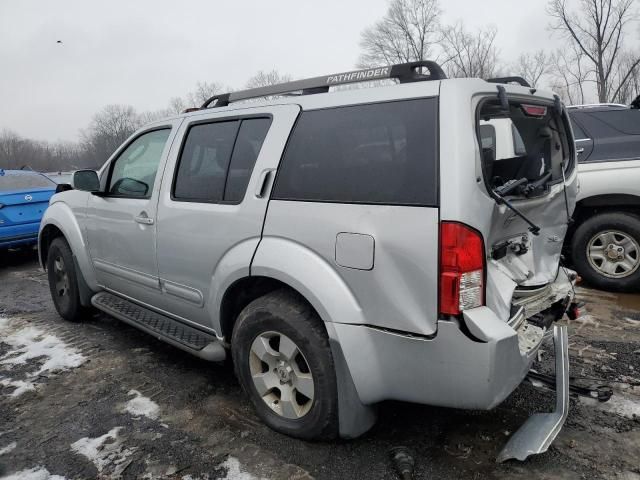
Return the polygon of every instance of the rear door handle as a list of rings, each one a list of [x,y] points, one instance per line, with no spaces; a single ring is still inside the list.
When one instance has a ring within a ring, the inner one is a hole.
[[[584,148],[582,147],[579,148],[575,151],[579,154],[583,153],[584,152]]]
[[[265,169],[261,174],[256,187],[255,196],[258,198],[262,198],[266,195],[268,187],[269,181],[275,169]]]
[[[149,217],[148,217],[147,213],[143,211],[138,216],[134,217],[134,220],[138,223],[146,225],[151,225],[154,223],[154,219]]]

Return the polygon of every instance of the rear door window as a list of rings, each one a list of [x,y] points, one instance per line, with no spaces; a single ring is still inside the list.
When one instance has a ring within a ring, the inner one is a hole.
[[[437,97],[315,110],[302,113],[292,134],[280,165],[273,193],[274,199],[346,203],[437,206]]]
[[[244,197],[254,166],[271,123],[271,118],[249,118],[241,120],[223,121],[195,125],[189,128],[179,161],[173,192],[173,200],[209,203],[240,203]]]
[[[174,186],[173,196],[175,200],[203,202],[220,202],[223,197],[227,171],[240,121],[235,121],[220,122],[196,125],[190,127],[180,158]]]

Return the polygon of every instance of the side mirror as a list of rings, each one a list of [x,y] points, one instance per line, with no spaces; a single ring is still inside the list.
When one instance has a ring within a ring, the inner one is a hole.
[[[71,183],[73,187],[78,190],[92,192],[96,192],[100,190],[100,180],[96,171],[94,170],[76,170],[73,174]]]

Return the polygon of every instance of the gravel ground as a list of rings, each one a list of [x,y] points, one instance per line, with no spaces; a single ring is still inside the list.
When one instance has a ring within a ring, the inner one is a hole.
[[[327,443],[307,443],[275,433],[260,423],[228,365],[211,364],[194,358],[105,315],[97,314],[78,324],[65,323],[57,316],[50,300],[46,278],[37,265],[34,252],[13,253],[0,259],[0,474],[12,479],[50,480],[95,478],[258,479],[397,478],[389,459],[389,448],[406,445],[415,456],[415,478],[464,479],[598,478],[640,480],[640,296],[610,294],[580,287],[577,295],[588,304],[582,317],[570,323],[571,373],[584,385],[606,383],[614,388],[614,397],[607,403],[574,398],[566,425],[548,452],[523,462],[512,461],[498,466],[494,459],[510,435],[534,412],[549,411],[554,401],[553,393],[524,383],[500,406],[492,412],[463,411],[392,402],[381,405],[379,422],[370,432],[358,440]],[[550,345],[537,368],[548,372],[553,362]]]

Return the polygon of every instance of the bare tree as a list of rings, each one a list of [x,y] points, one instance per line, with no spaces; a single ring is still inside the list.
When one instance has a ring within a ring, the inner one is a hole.
[[[274,85],[281,83],[285,83],[291,81],[292,79],[291,75],[287,74],[281,74],[276,69],[266,72],[261,70],[259,71],[247,81],[246,88],[256,88]]]
[[[213,96],[228,91],[221,83],[215,82],[198,82],[194,91],[187,94],[186,101],[187,106],[192,107],[199,107],[206,101]]]
[[[584,53],[574,45],[570,45],[569,49],[559,49],[550,56],[551,66],[551,88],[558,93],[564,102],[568,104],[582,104],[586,103],[586,97],[589,84],[593,82],[589,80],[591,73],[584,59]]]
[[[495,43],[497,29],[493,26],[478,29],[475,33],[469,32],[462,22],[443,28],[442,33],[443,40],[442,45],[446,59],[442,65],[450,77],[470,77],[487,78],[494,77],[498,68],[498,53]]]
[[[357,64],[361,68],[422,60],[426,60],[434,54],[433,48],[440,38],[439,29],[439,20],[441,12],[438,0],[391,0],[387,13],[380,21],[364,30],[361,35],[360,47],[363,51]]]
[[[514,72],[521,76],[533,86],[538,86],[542,78],[549,72],[550,64],[550,58],[543,49],[534,52],[521,54],[512,68]]]
[[[552,28],[558,31],[585,56],[585,61],[589,63],[595,80],[599,102],[606,102],[618,97],[636,67],[640,62],[640,54],[635,53],[628,64],[623,67],[621,61],[624,56],[623,44],[626,31],[631,22],[635,20],[635,14],[633,8],[634,0],[576,0],[578,8],[570,11],[569,0],[551,0],[548,5],[548,12],[553,18]]]
[[[640,65],[629,52],[622,55],[615,75],[618,80],[622,78],[629,72],[631,72],[628,76],[627,81],[623,83],[616,96],[612,97],[612,101],[616,103],[629,104],[640,95]]]
[[[91,160],[95,166],[99,166],[103,164],[114,151],[141,125],[141,121],[140,117],[132,106],[122,105],[108,105],[99,112],[94,115],[88,128],[80,133],[85,147]]]

